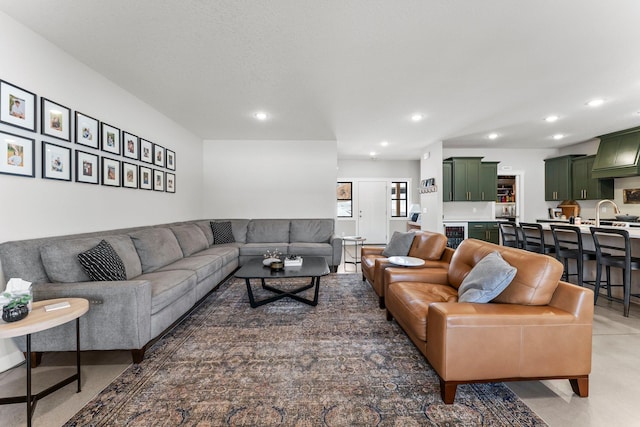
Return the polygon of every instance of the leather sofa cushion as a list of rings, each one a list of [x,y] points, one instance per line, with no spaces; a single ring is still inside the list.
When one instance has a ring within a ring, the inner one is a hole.
[[[194,253],[204,250],[209,246],[208,241],[204,233],[197,225],[191,224],[182,225],[171,227],[171,231],[174,233],[182,251],[184,257],[187,257]]]
[[[408,256],[419,258],[426,260],[440,260],[446,247],[447,239],[445,235],[439,233],[427,232],[415,232],[415,237],[409,251]]]
[[[40,247],[40,254],[42,262],[50,282],[65,283],[82,282],[91,280],[78,260],[77,255],[98,245],[103,239],[110,244],[121,259],[125,267],[127,280],[142,275],[141,261],[130,237],[126,235],[111,235],[113,236],[93,237],[52,241]]]
[[[274,219],[256,219],[250,221],[247,230],[247,243],[265,243],[270,242],[289,243],[290,220]]]
[[[458,289],[465,277],[478,262],[491,252],[498,251],[505,261],[517,269],[516,275],[510,285],[492,302],[526,305],[548,305],[561,277],[563,269],[562,264],[554,258],[544,255],[509,247],[502,246],[474,239],[465,239],[456,250],[451,260],[449,268],[449,279],[451,286]]]
[[[158,227],[156,228],[146,229],[131,233],[130,236],[134,244],[140,258],[143,273],[147,273],[155,271],[162,267],[180,259],[183,257],[182,250],[173,232],[167,228]]]

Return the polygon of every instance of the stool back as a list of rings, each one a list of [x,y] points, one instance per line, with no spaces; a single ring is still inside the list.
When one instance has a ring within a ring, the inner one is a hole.
[[[529,251],[541,253],[545,253],[544,233],[542,227],[539,223],[525,223],[521,222],[519,225],[522,232],[523,244],[523,248]]]
[[[631,264],[631,247],[629,234],[627,230],[622,229],[595,227],[590,227],[595,247],[597,259],[599,263],[608,255],[607,253],[616,251],[624,253],[617,256],[621,257],[624,256],[624,268],[629,269]]]
[[[582,234],[580,228],[576,226],[552,224],[550,226],[554,241],[556,256],[558,257],[561,251],[568,249],[577,251],[579,253],[583,253],[583,245]]]
[[[515,222],[498,222],[502,245],[505,246],[517,248],[521,248],[522,246],[520,239],[518,227]]]

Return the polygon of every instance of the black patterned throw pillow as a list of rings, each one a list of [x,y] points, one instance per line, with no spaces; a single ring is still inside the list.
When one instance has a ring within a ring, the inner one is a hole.
[[[232,225],[230,221],[224,221],[222,222],[211,222],[211,226],[213,234],[214,241],[213,242],[214,245],[220,244],[231,243],[236,242],[232,232]]]
[[[113,281],[126,280],[126,272],[123,261],[108,242],[102,240],[98,245],[82,253],[78,254],[78,259],[80,263],[85,271],[93,281]]]

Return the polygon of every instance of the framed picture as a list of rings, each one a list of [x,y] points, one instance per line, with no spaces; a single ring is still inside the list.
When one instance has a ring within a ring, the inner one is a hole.
[[[0,173],[20,176],[35,177],[35,140],[4,132],[0,132]]]
[[[75,150],[75,162],[76,166],[75,181],[77,182],[93,184],[99,184],[99,156],[94,154],[87,153],[79,150]]]
[[[165,148],[157,144],[154,144],[153,157],[154,161],[154,165],[161,167],[165,167]]]
[[[144,162],[153,164],[153,143],[149,141],[142,139],[140,139],[140,160]]]
[[[71,171],[72,167],[71,162],[71,150],[72,149],[42,141],[42,178],[67,181],[71,181]]]
[[[139,160],[139,142],[138,137],[130,133],[123,131],[122,135],[123,143],[123,156],[132,159]]]
[[[35,132],[36,128],[36,102],[37,98],[35,94],[24,89],[20,88],[0,79],[0,122]]]
[[[101,142],[101,150],[114,154],[120,155],[121,151],[120,146],[120,129],[116,128],[105,123],[102,123]]]
[[[133,188],[138,189],[138,166],[127,162],[122,162],[122,167],[123,187],[129,188]]]
[[[143,166],[139,166],[139,189],[151,190],[153,189],[152,184],[153,177],[152,174],[152,169],[148,167]]]
[[[623,203],[626,204],[640,204],[640,189],[623,189]]]
[[[166,150],[165,157],[166,161],[166,165],[167,169],[174,170],[175,172],[176,168],[175,152],[171,150],[167,149]]]
[[[156,191],[164,191],[164,172],[160,170],[155,170],[154,168],[153,173],[153,190]]]
[[[110,158],[102,157],[102,185],[109,186],[114,186],[118,187],[121,185],[120,174],[120,161]]]
[[[175,179],[175,174],[166,172],[166,192],[171,193],[175,193],[175,184],[176,186]]]
[[[99,122],[98,120],[77,111],[75,113],[75,142],[78,144],[84,145],[92,148],[99,149],[99,141],[100,137],[99,130]]]
[[[41,98],[41,133],[55,138],[67,141],[71,141],[71,110],[63,106],[45,98]]]

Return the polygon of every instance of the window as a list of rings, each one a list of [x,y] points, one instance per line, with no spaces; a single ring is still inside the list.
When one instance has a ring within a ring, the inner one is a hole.
[[[337,182],[337,217],[352,217],[352,209],[353,205],[352,194],[352,182]]]
[[[407,217],[407,182],[391,182],[391,217]]]

